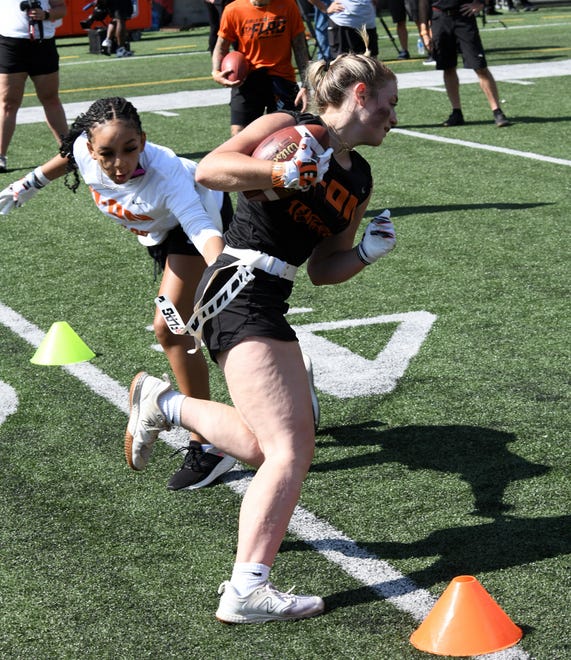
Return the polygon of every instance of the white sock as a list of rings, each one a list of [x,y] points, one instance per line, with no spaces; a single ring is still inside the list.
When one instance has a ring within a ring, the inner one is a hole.
[[[240,596],[246,596],[258,587],[264,584],[268,579],[270,570],[269,566],[262,564],[250,562],[237,563],[234,564],[232,575],[230,582]]]
[[[220,455],[224,453],[218,449],[218,448],[211,444],[202,443],[204,444],[201,445],[204,453],[211,453],[216,455]]]
[[[181,420],[181,412],[182,404],[186,396],[174,391],[170,390],[159,396],[158,405],[169,423],[176,426],[180,426]]]

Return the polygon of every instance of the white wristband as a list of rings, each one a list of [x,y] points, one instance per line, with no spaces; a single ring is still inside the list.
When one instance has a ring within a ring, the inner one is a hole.
[[[52,181],[46,177],[42,171],[39,165],[33,172],[34,179],[34,183],[35,187],[40,188],[44,187]]]

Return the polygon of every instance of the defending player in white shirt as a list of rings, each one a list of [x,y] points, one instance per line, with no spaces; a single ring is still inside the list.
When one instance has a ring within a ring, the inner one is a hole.
[[[232,208],[228,194],[209,190],[194,181],[195,162],[176,156],[170,149],[147,142],[138,113],[130,102],[120,97],[98,99],[85,113],[78,116],[62,143],[59,154],[0,192],[0,216],[28,201],[54,179],[65,176],[66,186],[75,191],[80,185],[79,173],[89,187],[95,203],[102,213],[136,234],[163,272],[158,294],[168,297],[187,319],[192,313],[196,288],[206,264],[213,263],[224,247],[221,231],[231,218]],[[157,311],[154,321],[155,333],[168,359],[181,392],[202,399],[209,399],[208,367],[201,350],[189,355],[188,350],[194,347],[193,339],[187,335],[175,335],[169,331],[161,314]],[[235,459],[219,452],[196,434],[192,433],[183,465],[172,477],[167,486],[171,490],[200,488],[210,483],[233,466]],[[133,469],[140,469],[133,457],[126,452],[126,460]]]

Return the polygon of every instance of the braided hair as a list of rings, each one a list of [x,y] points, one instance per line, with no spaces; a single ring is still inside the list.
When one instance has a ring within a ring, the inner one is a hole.
[[[134,106],[123,97],[112,97],[96,100],[85,113],[79,115],[72,124],[69,131],[62,141],[59,151],[60,155],[68,161],[66,176],[64,180],[66,186],[75,193],[80,184],[80,180],[78,172],[78,167],[73,154],[73,146],[77,138],[84,133],[91,139],[93,128],[113,120],[121,120],[132,125],[139,133],[143,132],[140,118]]]

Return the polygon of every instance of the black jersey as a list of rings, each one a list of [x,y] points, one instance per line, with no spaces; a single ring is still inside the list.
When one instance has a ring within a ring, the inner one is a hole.
[[[305,192],[299,191],[286,198],[270,202],[249,201],[242,193],[238,193],[237,208],[229,228],[223,236],[230,247],[255,249],[279,258],[297,267],[308,259],[316,245],[323,239],[344,231],[351,222],[358,206],[368,198],[372,187],[372,177],[369,163],[354,150],[350,154],[352,164],[349,170],[342,169],[333,156],[322,182]],[[315,115],[290,112],[298,124],[322,124],[321,119]]]

